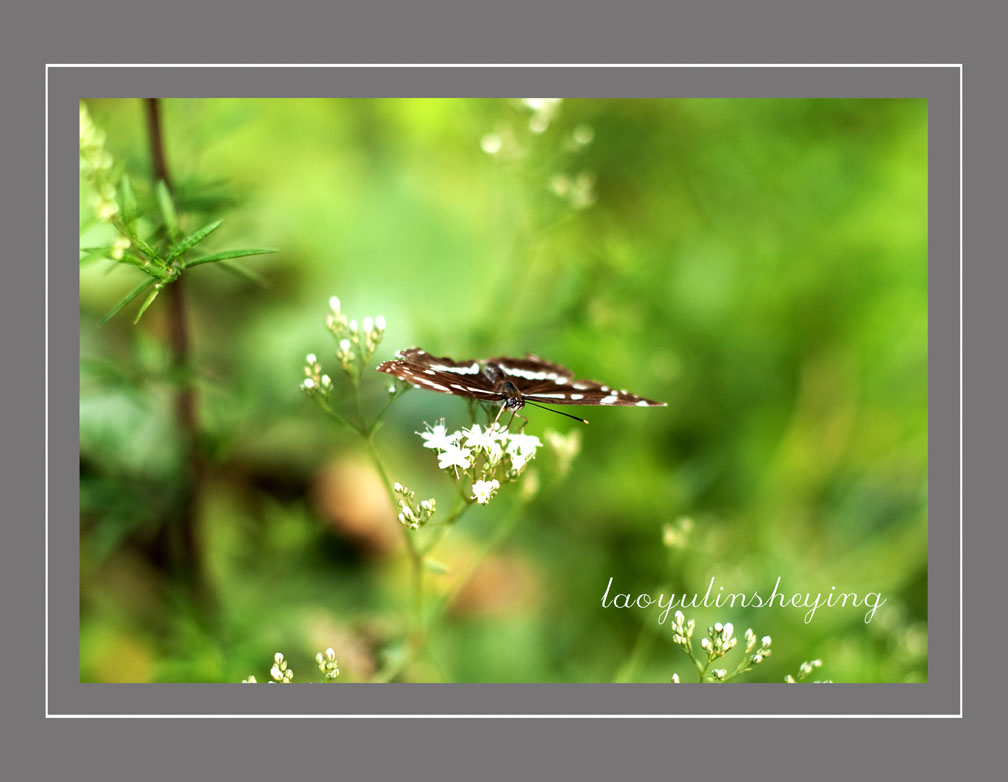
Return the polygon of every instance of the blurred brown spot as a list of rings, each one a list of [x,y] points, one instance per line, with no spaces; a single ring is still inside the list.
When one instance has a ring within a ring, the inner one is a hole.
[[[337,534],[349,540],[369,555],[382,556],[395,550],[403,543],[391,502],[381,481],[370,466],[365,463],[347,459],[335,462],[322,469],[314,480],[312,493],[317,510]]]
[[[538,572],[529,561],[517,555],[508,554],[489,557],[477,568],[459,591],[451,606],[453,613],[460,614],[502,615],[516,612],[533,603],[541,592],[542,580]]]

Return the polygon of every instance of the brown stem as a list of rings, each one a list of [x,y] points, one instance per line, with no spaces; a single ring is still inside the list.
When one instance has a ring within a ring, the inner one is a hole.
[[[174,526],[177,556],[172,557],[177,572],[200,591],[202,586],[202,571],[201,552],[197,535],[197,520],[203,477],[203,467],[198,445],[198,417],[195,391],[192,382],[191,359],[191,344],[186,313],[184,281],[181,277],[165,287],[165,294],[168,300],[168,326],[174,372],[178,386],[175,401],[175,418],[181,434],[186,473],[176,511],[176,518],[169,523]],[[144,100],[146,112],[150,150],[155,181],[162,180],[171,193],[172,187],[164,146],[159,101],[155,97]]]
[[[159,99],[149,98],[144,101],[146,109],[149,143],[154,171],[155,182],[159,180],[164,181],[170,192],[173,186],[168,171],[163,141]]]

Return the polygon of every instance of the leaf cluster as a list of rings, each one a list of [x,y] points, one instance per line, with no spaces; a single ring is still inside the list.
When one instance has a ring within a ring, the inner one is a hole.
[[[109,258],[115,263],[133,266],[145,274],[145,279],[117,303],[101,321],[107,322],[140,295],[147,293],[134,319],[136,324],[165,287],[179,280],[187,270],[206,264],[214,264],[261,286],[264,282],[259,275],[243,266],[231,262],[235,259],[277,252],[270,248],[246,248],[225,250],[197,256],[190,253],[222,225],[222,220],[215,220],[189,233],[182,232],[175,199],[164,181],[157,182],[152,203],[149,208],[142,208],[128,176],[124,174],[116,190],[117,214],[109,220],[123,239],[113,246],[81,248],[81,264],[102,257]],[[143,231],[146,225],[153,225],[153,230]]]

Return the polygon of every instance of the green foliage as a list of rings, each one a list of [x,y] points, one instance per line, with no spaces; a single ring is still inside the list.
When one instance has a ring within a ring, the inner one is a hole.
[[[142,293],[153,287],[141,305],[133,322],[137,323],[165,286],[178,280],[184,272],[193,266],[276,252],[272,249],[242,249],[219,252],[188,261],[184,256],[221,226],[223,220],[217,220],[185,236],[181,235],[179,217],[173,197],[166,183],[159,179],[153,189],[153,203],[142,208],[128,176],[123,173],[117,183],[111,169],[111,157],[104,149],[104,134],[96,128],[82,103],[81,112],[81,153],[82,183],[97,191],[97,201],[92,200],[98,219],[109,223],[119,235],[114,243],[103,247],[82,248],[81,264],[100,258],[138,268],[149,277],[126,295],[106,314],[102,322],[107,322]],[[151,226],[146,240],[141,234],[140,221]],[[232,270],[242,268],[229,265]]]

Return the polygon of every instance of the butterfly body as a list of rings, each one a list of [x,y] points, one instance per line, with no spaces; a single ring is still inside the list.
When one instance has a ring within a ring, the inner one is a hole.
[[[666,404],[641,397],[624,390],[617,390],[593,380],[577,379],[569,369],[531,354],[523,358],[496,357],[483,360],[472,359],[461,361],[436,357],[419,348],[411,348],[399,352],[395,360],[385,362],[376,369],[394,376],[418,388],[461,396],[479,401],[503,403],[503,408],[517,413],[526,403],[652,407]]]

